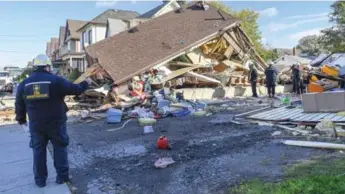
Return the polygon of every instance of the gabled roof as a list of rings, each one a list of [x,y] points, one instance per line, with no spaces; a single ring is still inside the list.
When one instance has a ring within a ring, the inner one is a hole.
[[[101,24],[106,25],[107,21],[108,18],[117,19],[122,19],[126,20],[136,18],[140,14],[137,12],[125,10],[120,10],[108,9],[99,15],[94,18],[90,21],[81,26],[78,30],[79,31],[80,31],[89,24]]]
[[[63,45],[65,38],[65,29],[67,29],[63,26],[60,26],[59,37],[59,46],[62,45]]]
[[[68,38],[71,39],[75,39],[79,40],[81,34],[78,32],[77,31],[79,28],[87,23],[87,21],[73,20],[68,19],[66,23],[66,29],[65,40],[66,42]],[[68,36],[68,29],[70,32],[70,36]]]
[[[138,17],[139,18],[152,18],[163,9],[167,6],[173,3],[173,2],[177,2],[173,0],[169,1],[165,1],[160,5],[146,12]]]
[[[93,59],[97,59],[99,63],[115,81],[117,83],[121,83],[142,72],[174,56],[179,54],[195,45],[200,41],[206,39],[208,40],[214,37],[223,29],[236,24],[238,20],[227,14],[220,14],[216,8],[212,6],[206,11],[194,5],[189,5],[182,13],[174,12],[170,12],[143,23],[135,27],[138,31],[134,32],[131,30],[121,32],[113,36],[87,47],[86,49],[87,55]],[[222,17],[222,15],[227,19],[225,21]]]

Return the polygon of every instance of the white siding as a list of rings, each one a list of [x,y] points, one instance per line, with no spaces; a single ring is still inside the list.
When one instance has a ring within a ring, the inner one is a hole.
[[[105,27],[101,26],[96,26],[94,32],[95,30],[95,39],[93,39],[97,42],[102,40],[105,39],[106,27],[104,26]]]
[[[111,36],[112,36],[121,32],[128,29],[128,24],[125,22],[121,20],[117,19],[111,19],[111,21],[109,25],[108,33],[108,37]],[[105,35],[105,30],[104,33]]]
[[[156,13],[154,17],[157,17],[169,12],[174,10],[180,8],[180,5],[175,1],[172,2],[158,12]]]

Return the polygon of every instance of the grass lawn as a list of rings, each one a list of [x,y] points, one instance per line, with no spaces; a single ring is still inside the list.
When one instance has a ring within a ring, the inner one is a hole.
[[[258,180],[254,180],[240,185],[230,190],[230,193],[239,194],[345,194],[345,157],[336,157],[331,157],[320,159],[306,163],[300,164],[288,169],[287,168],[286,177],[284,181],[277,183],[265,183]]]

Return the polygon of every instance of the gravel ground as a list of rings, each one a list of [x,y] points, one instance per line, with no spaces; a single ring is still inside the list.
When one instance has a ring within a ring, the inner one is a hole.
[[[213,124],[209,122],[213,119],[222,118],[230,118],[235,112],[228,111],[207,117],[194,117],[190,116],[177,118],[165,118],[158,121],[154,128],[155,132],[143,135],[143,127],[139,126],[136,120],[130,121],[125,128],[116,131],[108,132],[107,129],[117,128],[123,124],[108,125],[102,121],[97,121],[89,124],[83,123],[69,125],[69,133],[71,141],[69,148],[69,158],[73,183],[78,189],[77,193],[87,194],[138,193],[173,193],[185,194],[194,193],[228,193],[228,188],[245,180],[260,178],[264,180],[279,180],[283,176],[285,166],[316,156],[329,153],[329,151],[281,145],[278,139],[272,137],[271,133],[278,130],[270,127],[247,124],[238,125],[234,124]],[[160,157],[172,157],[176,163],[164,169],[155,169],[153,164]],[[161,135],[166,135],[173,150],[159,150],[155,149],[157,138]]]

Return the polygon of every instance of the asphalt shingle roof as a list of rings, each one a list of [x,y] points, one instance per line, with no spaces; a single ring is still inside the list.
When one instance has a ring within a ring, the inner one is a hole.
[[[71,35],[70,33],[70,37],[65,37],[67,38],[76,39],[80,39],[81,33],[76,31],[79,29],[79,28],[87,23],[87,21],[73,20],[67,20],[68,26],[68,30],[69,28]]]
[[[117,83],[121,83],[160,63],[173,55],[177,55],[187,49],[198,41],[217,32],[226,27],[237,22],[238,20],[229,15],[223,14],[228,20],[223,20],[217,9],[211,6],[207,11],[199,8],[194,5],[189,5],[181,14],[173,11],[148,21],[136,26],[137,32],[130,33],[130,30],[121,32],[113,36],[87,47],[86,52],[90,58],[97,59],[99,63],[115,81]]]

